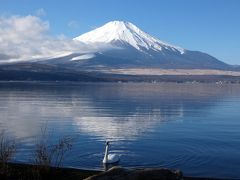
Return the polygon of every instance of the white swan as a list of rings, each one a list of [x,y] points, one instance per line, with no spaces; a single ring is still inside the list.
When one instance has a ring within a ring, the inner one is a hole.
[[[118,155],[116,154],[108,154],[110,143],[109,141],[106,141],[106,146],[104,158],[102,162],[105,164],[111,164],[119,162],[120,159]]]

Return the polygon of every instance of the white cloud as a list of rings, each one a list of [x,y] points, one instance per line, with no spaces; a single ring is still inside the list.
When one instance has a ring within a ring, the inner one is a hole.
[[[26,16],[0,16],[0,62],[8,62],[12,61],[25,60],[37,58],[43,58],[57,56],[68,53],[79,52],[88,52],[88,48],[84,45],[80,43],[67,38],[63,35],[55,37],[49,35],[49,30],[50,26],[48,21],[43,21],[40,17],[30,15]]]
[[[83,54],[85,55],[78,56],[71,59],[71,61],[76,61],[81,60],[90,59],[95,57],[95,54]]]

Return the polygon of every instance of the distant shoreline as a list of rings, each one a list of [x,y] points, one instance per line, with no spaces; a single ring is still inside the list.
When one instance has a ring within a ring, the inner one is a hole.
[[[67,83],[65,82],[72,83],[192,83],[190,84],[197,83],[205,83],[228,84],[240,84],[240,76],[218,75],[166,75],[156,76],[130,75],[118,75],[112,74],[108,75],[104,74],[101,78],[95,78],[95,74],[93,77],[93,75],[89,76],[90,78],[86,79],[68,77],[63,77],[53,78],[45,76],[45,78],[40,78],[37,76],[33,76],[24,78],[20,77],[16,77],[15,75],[11,76],[11,78],[4,78],[4,76],[1,76],[1,71],[0,73],[0,82],[4,83],[21,82],[34,82],[45,83],[43,82],[50,83]]]
[[[155,83],[166,82],[187,83],[191,82],[198,83],[240,83],[240,71],[227,70],[215,69],[174,69],[152,68],[91,68],[67,68],[55,66],[50,66],[38,64],[29,64],[21,63],[16,66],[12,65],[4,65],[0,66],[0,81],[37,81],[66,82],[115,82],[119,83],[124,82],[142,82]]]
[[[120,68],[116,69],[110,69],[106,71],[102,71],[104,72],[113,74],[132,75],[152,76],[173,75],[181,75],[200,76],[198,75],[207,76],[214,76],[212,75],[221,76],[240,76],[240,71],[223,70],[211,69],[170,69],[152,68]]]

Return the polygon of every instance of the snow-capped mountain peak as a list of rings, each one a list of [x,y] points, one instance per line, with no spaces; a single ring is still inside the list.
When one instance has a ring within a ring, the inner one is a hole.
[[[123,21],[112,21],[94,30],[77,37],[73,39],[79,41],[89,44],[100,43],[109,44],[109,43],[113,45],[117,42],[126,43],[133,47],[134,48],[140,51],[152,50],[155,51],[160,51],[163,49],[171,50],[183,54],[185,50],[182,48],[171,45],[161,41],[159,39],[155,38],[148,34],[143,31],[133,24],[129,22]]]
[[[70,62],[74,61],[74,63],[81,62],[86,65],[93,67],[126,67],[145,67],[178,68],[209,68],[215,69],[217,68],[222,69],[227,68],[228,65],[209,55],[198,51],[187,50],[180,47],[174,46],[164,42],[154,37],[143,31],[133,24],[129,22],[121,21],[112,21],[96,29],[75,38],[74,39],[76,43],[81,42],[87,45],[93,49],[91,53],[78,56],[73,58]],[[85,61],[79,61],[83,59]]]

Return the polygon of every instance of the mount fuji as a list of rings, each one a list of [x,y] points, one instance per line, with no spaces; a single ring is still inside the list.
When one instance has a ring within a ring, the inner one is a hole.
[[[112,21],[92,31],[88,32],[73,39],[75,41],[83,43],[98,50],[94,53],[81,55],[72,60],[86,60],[79,63],[83,66],[89,66],[94,67],[98,66],[111,67],[119,67],[123,68],[128,67],[143,67],[175,69],[175,68],[186,69],[225,69],[229,68],[229,65],[205,53],[187,50],[183,48],[166,43],[146,33],[130,22],[120,21]]]

